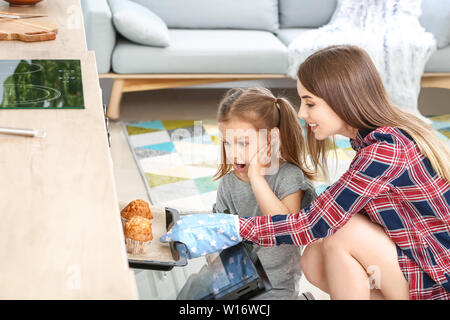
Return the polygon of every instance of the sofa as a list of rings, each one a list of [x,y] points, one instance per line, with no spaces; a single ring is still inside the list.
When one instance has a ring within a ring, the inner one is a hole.
[[[280,78],[285,78],[288,64],[288,46],[300,33],[328,24],[336,7],[336,0],[130,0],[81,0],[88,48],[95,52],[99,77],[114,79],[107,114],[111,120],[119,119],[120,113],[120,100],[124,92],[170,88],[220,82]],[[424,28],[435,36],[439,48],[427,62],[422,80],[422,87],[437,87],[450,89],[450,1],[432,0],[423,0],[420,22]]]

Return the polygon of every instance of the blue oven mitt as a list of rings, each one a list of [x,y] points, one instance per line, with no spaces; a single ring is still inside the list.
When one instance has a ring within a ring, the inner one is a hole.
[[[187,255],[189,259],[191,259],[211,253],[219,251],[235,245],[242,240],[239,233],[239,217],[236,215],[218,213],[210,214],[195,214],[182,216],[166,234],[160,237],[161,242],[177,241],[185,244],[188,250]]]

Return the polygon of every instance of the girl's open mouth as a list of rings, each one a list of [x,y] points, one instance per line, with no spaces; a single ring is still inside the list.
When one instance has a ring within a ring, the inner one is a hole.
[[[236,171],[241,172],[245,172],[247,168],[247,165],[245,164],[234,163],[234,168],[235,166]]]

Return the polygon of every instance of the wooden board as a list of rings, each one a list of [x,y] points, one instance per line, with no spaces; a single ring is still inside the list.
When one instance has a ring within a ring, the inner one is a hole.
[[[26,42],[35,42],[42,41],[55,40],[58,30],[57,25],[47,20],[44,20],[40,18],[12,19],[0,18],[0,40],[18,40]]]
[[[31,7],[10,7],[8,3],[0,1],[0,11],[12,14],[34,14],[45,15],[49,18],[41,18],[41,20],[47,20],[57,24],[58,32],[56,39],[52,41],[29,42],[19,41],[0,41],[0,53],[1,59],[15,59],[19,58],[30,59],[77,59],[87,51],[83,19],[80,0],[45,0]]]

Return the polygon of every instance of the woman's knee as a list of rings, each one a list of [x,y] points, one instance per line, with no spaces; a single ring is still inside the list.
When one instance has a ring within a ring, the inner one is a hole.
[[[319,282],[324,280],[322,278],[323,276],[323,255],[321,246],[322,238],[310,244],[304,249],[300,260],[300,264],[303,272],[308,281],[315,285]]]
[[[331,254],[335,254],[346,250],[346,244],[345,246],[347,236],[344,231],[341,229],[334,233],[334,234],[323,239],[322,248],[324,256],[325,257]]]
[[[334,234],[323,239],[323,248],[324,254],[335,254],[340,252],[345,251],[349,252],[353,246],[363,240],[364,235],[369,232],[373,232],[373,229],[377,227],[366,217],[360,214],[356,214],[343,226]]]

